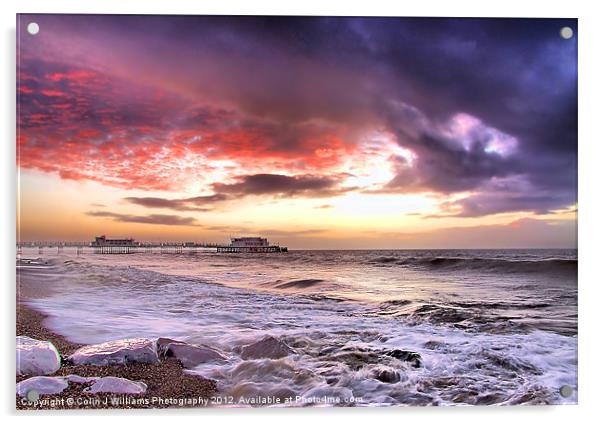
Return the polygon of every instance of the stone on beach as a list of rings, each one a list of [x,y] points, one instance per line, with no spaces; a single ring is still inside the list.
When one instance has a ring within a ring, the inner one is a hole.
[[[68,361],[76,365],[93,365],[102,366],[135,363],[141,363],[158,364],[159,360],[154,341],[149,339],[139,338],[111,341],[94,345],[85,346],[79,349],[68,357]]]
[[[128,394],[141,394],[146,392],[147,386],[144,382],[132,381],[124,378],[108,376],[100,378],[85,391],[91,393],[105,393]]]
[[[45,375],[54,373],[60,368],[61,360],[59,353],[56,348],[51,342],[38,340],[24,336],[18,336],[16,339],[16,375]]]
[[[278,359],[294,353],[294,352],[288,345],[272,336],[267,336],[259,341],[243,347],[241,351],[241,359],[256,359],[263,358]]]
[[[176,358],[181,363],[184,368],[193,368],[203,363],[218,361],[224,361],[227,359],[217,351],[209,347],[205,346],[192,345],[187,343],[165,338],[159,338],[157,341],[157,349],[160,356],[165,358],[172,357]]]
[[[68,387],[68,383],[64,378],[56,377],[37,376],[35,377],[31,377],[16,384],[16,393],[20,396],[25,397],[30,391],[34,390],[39,394],[58,394],[62,392]]]
[[[382,382],[387,383],[396,383],[400,381],[400,376],[399,372],[393,369],[386,367],[378,367],[372,371],[372,377]]]
[[[156,349],[159,356],[165,356],[166,350],[170,344],[179,343],[177,344],[182,344],[186,342],[184,342],[172,339],[171,338],[159,337],[156,342]]]
[[[375,364],[382,364],[394,367],[399,367],[398,361],[405,363],[414,368],[420,368],[422,365],[422,358],[420,354],[412,351],[399,349],[375,349],[359,346],[352,345],[343,347],[339,349],[335,347],[324,349],[318,354],[321,359],[332,360],[345,363],[352,370],[357,371],[368,365]]]
[[[70,382],[82,384],[87,383],[98,380],[101,377],[83,377],[78,375],[72,374],[65,377],[69,383]]]
[[[420,354],[416,352],[405,350],[397,349],[396,349],[385,352],[386,355],[397,359],[401,361],[410,363],[414,368],[420,368],[422,365],[422,358]]]

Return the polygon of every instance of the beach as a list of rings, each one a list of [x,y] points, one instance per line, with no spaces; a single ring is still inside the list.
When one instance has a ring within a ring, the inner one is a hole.
[[[36,267],[18,270],[19,304],[17,334],[52,341],[65,358],[81,347],[125,339],[152,340],[161,351],[160,340],[177,340],[189,349],[206,349],[214,355],[191,364],[180,358],[161,358],[160,365],[138,364],[102,366],[62,365],[56,375],[116,376],[146,383],[146,393],[138,398],[166,397],[182,400],[178,406],[195,407],[205,404],[185,404],[185,399],[214,399],[210,406],[276,406],[499,405],[577,403],[576,253],[572,251],[534,251],[295,251],[280,255],[186,254],[75,255],[68,252],[35,258]],[[567,399],[559,395],[559,388],[567,384],[575,389]],[[83,387],[72,385],[56,399],[82,391]],[[125,407],[154,407],[158,405],[130,402]]]
[[[175,401],[170,404],[156,400],[151,404],[153,398],[166,400],[203,398],[208,400],[216,391],[215,382],[185,373],[181,364],[175,359],[164,359],[159,365],[142,364],[99,366],[62,364],[61,368],[51,376],[66,376],[75,374],[83,377],[114,376],[144,382],[149,388],[144,395],[130,395],[122,397],[106,394],[89,394],[84,391],[91,384],[70,383],[69,388],[58,395],[41,395],[38,403],[32,404],[25,399],[17,395],[16,400],[16,409],[122,409],[175,407],[180,406]],[[21,279],[17,296],[16,327],[16,335],[27,336],[34,339],[52,342],[62,356],[66,357],[81,348],[83,344],[71,342],[64,337],[48,329],[45,324],[46,315],[26,305],[32,297],[42,298],[51,291],[44,289],[44,285],[28,279]],[[17,376],[16,383],[25,380],[28,376]],[[67,403],[66,399],[73,399],[73,403]]]

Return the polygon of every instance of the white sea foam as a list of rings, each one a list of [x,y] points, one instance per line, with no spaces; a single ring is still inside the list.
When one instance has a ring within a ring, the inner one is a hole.
[[[554,310],[551,296],[567,296],[575,288],[552,282],[543,290],[517,289],[504,295],[510,285],[530,287],[541,283],[536,275],[509,278],[503,275],[476,278],[467,274],[431,277],[423,271],[408,269],[392,283],[393,272],[341,265],[335,269],[323,263],[275,268],[254,265],[235,269],[213,265],[223,265],[223,257],[159,256],[129,255],[110,261],[107,257],[97,256],[59,266],[62,277],[55,295],[30,302],[50,316],[48,326],[78,343],[93,343],[128,337],[170,337],[217,347],[230,357],[226,363],[201,366],[192,371],[217,380],[221,392],[236,399],[273,396],[311,403],[311,399],[341,398],[341,403],[364,405],[575,403],[577,398],[577,341],[567,311],[577,313],[570,303]],[[280,359],[242,360],[238,354],[240,347],[258,340],[269,333],[289,344],[296,353]],[[395,349],[417,352],[423,357],[420,369],[383,353]],[[390,383],[377,380],[374,373],[385,368],[399,372],[399,381]],[[567,383],[576,389],[570,398],[559,397],[559,388]],[[284,290],[273,289],[284,282],[310,279],[322,281],[290,285]],[[509,325],[513,323],[555,322],[543,331],[536,325]],[[349,281],[362,280],[352,287]]]

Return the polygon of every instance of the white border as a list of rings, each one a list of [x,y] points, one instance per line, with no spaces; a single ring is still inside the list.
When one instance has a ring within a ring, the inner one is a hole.
[[[574,422],[596,414],[596,407],[600,400],[601,355],[600,331],[597,325],[602,297],[600,275],[600,222],[602,215],[599,198],[602,167],[599,163],[602,157],[599,123],[602,67],[600,54],[602,27],[594,2],[548,0],[544,2],[528,2],[524,0],[506,0],[494,3],[474,0],[435,1],[427,0],[409,2],[377,0],[352,3],[345,1],[309,0],[293,3],[274,0],[231,0],[226,2],[179,0],[81,0],[77,2],[66,0],[22,0],[15,3],[2,2],[3,41],[2,46],[3,99],[0,116],[5,136],[2,141],[3,175],[1,188],[5,206],[2,210],[2,233],[4,238],[2,259],[4,298],[3,327],[6,331],[2,362],[9,372],[3,374],[3,411],[14,420],[14,381],[11,376],[14,369],[14,284],[15,198],[16,192],[15,159],[15,13],[81,13],[220,14],[355,15],[517,17],[564,17],[579,18],[579,225],[579,395],[579,406],[553,407],[507,407],[346,409],[258,410],[112,411],[48,414],[18,414],[18,420],[100,421],[119,419],[152,421],[201,419],[231,422],[248,421],[300,423],[318,419],[341,420],[352,423],[372,419],[380,421],[400,420],[420,424],[438,421],[504,423],[521,418],[554,423]]]

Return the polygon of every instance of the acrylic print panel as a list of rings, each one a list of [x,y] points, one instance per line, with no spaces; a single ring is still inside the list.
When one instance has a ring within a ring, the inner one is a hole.
[[[19,207],[17,273],[17,408],[131,408],[136,407],[486,405],[576,404],[577,400],[577,164],[577,21],[565,19],[462,19],[369,17],[18,15],[17,63]]]

